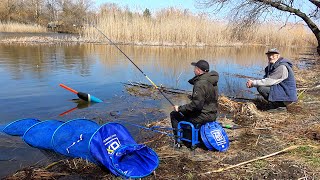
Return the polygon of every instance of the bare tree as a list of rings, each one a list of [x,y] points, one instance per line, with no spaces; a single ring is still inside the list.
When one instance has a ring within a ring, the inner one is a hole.
[[[16,12],[18,4],[17,0],[3,0],[0,5],[0,19],[3,21],[7,22],[11,21],[13,17],[15,12]]]
[[[58,19],[58,15],[59,9],[58,2],[55,0],[46,0],[45,5],[47,12],[45,15],[47,16],[48,21],[53,22],[51,21],[56,21]]]
[[[58,3],[61,9],[62,10],[61,15],[65,22],[76,24],[81,24],[83,20],[88,12],[93,3],[92,0],[57,0]]]
[[[44,10],[45,8],[43,15],[44,17],[47,21],[47,27],[50,28],[54,29],[60,32],[75,32],[81,29],[81,28],[90,14],[90,9],[93,4],[93,0],[42,0],[44,5]],[[31,0],[34,1],[36,0]]]
[[[23,5],[24,6],[20,8],[19,11],[27,13],[28,17],[28,18],[23,21],[27,21],[32,22],[39,24],[41,24],[41,21],[44,14],[44,10],[43,10],[45,3],[44,5],[44,0],[20,0]]]
[[[313,33],[316,38],[318,43],[317,50],[320,56],[320,31],[318,26],[316,22],[319,18],[320,0],[195,0],[200,7],[212,9],[215,13],[221,12],[226,9],[232,17],[232,22],[242,29],[250,27],[256,23],[260,20],[265,18],[270,15],[277,13],[285,14],[287,15],[287,19],[291,16],[296,16],[302,19]],[[273,11],[277,9],[277,12]]]

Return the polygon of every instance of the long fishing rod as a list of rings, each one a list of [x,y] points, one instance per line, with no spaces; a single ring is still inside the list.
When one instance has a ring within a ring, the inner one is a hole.
[[[94,25],[92,26],[99,31],[107,40],[108,38],[108,41],[118,49],[130,62],[143,74],[155,88],[159,91],[172,106],[175,106],[171,100],[166,96],[154,82],[139,68],[125,53],[110,39],[100,30]],[[181,113],[180,113],[181,115],[183,114]]]

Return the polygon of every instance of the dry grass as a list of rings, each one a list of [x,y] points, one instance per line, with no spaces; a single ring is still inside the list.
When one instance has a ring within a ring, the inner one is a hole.
[[[45,27],[38,25],[23,24],[19,23],[12,23],[14,22],[6,23],[0,22],[0,32],[23,32],[34,33],[47,32],[47,31],[46,27]]]
[[[281,24],[277,25],[265,24],[258,26],[247,32],[243,32],[240,34],[234,34],[232,29],[225,22],[219,21],[214,21],[210,19],[205,15],[197,15],[174,8],[164,9],[159,11],[152,17],[145,17],[140,14],[131,12],[117,7],[110,6],[102,9],[97,19],[97,28],[103,31],[108,37],[117,42],[122,43],[131,43],[140,45],[144,44],[151,45],[176,45],[199,46],[209,45],[210,46],[225,46],[246,44],[255,45],[291,46],[309,46],[315,44],[315,39],[302,24],[289,24],[283,28]],[[83,36],[91,41],[106,42],[107,40],[94,28],[89,26],[83,31]]]
[[[214,21],[204,14],[198,15],[185,11],[173,8],[163,9],[154,13],[153,17],[146,17],[138,13],[131,12],[127,9],[122,9],[115,6],[107,6],[102,7],[96,19],[96,27],[101,30],[111,39],[118,43],[142,45],[161,45],[170,46],[174,45],[189,46],[222,46],[251,45],[289,46],[301,47],[302,46],[316,46],[316,40],[313,34],[302,24],[288,24],[283,27],[283,24],[265,23],[252,28],[246,31],[235,32],[232,27],[223,21]],[[7,23],[0,22],[0,32],[47,32],[46,28],[42,26],[16,23],[11,22]],[[78,41],[85,42],[107,42],[107,39],[100,34],[96,29],[89,25],[84,28]]]
[[[32,36],[30,37],[9,38],[5,38],[1,40],[0,41],[2,43],[8,44],[13,43],[26,44],[30,45],[31,44],[56,44],[65,43],[63,44],[70,43],[78,43],[83,42],[82,40],[76,37],[70,37],[60,38],[52,37],[46,36],[48,37],[42,36]]]
[[[251,105],[242,105],[225,97],[221,97],[219,102],[220,106],[233,107],[233,111],[239,113],[255,112],[265,114],[258,119],[259,126],[272,126],[272,129],[266,130],[256,130],[252,128],[258,124],[252,124],[248,127],[239,129],[230,130],[226,129],[230,142],[230,147],[227,152],[208,151],[204,149],[198,148],[193,152],[186,148],[176,149],[172,147],[173,140],[167,136],[155,136],[152,140],[145,143],[156,151],[161,161],[156,171],[153,175],[146,177],[146,179],[253,179],[259,179],[263,177],[266,179],[298,179],[302,177],[305,179],[319,179],[320,176],[319,171],[319,127],[311,129],[307,127],[312,123],[317,123],[316,119],[310,117],[306,117],[305,113],[297,112],[297,114],[281,113],[272,113],[261,112]],[[116,179],[115,176],[91,163],[78,159],[64,160],[53,163],[45,168],[33,168],[23,169],[4,179],[54,179],[61,178],[72,179],[76,178],[91,179]],[[167,119],[152,123],[146,126],[169,126],[171,122]],[[223,173],[216,172],[217,168],[223,170]],[[251,113],[256,117],[258,114]],[[249,122],[251,117],[246,118]]]

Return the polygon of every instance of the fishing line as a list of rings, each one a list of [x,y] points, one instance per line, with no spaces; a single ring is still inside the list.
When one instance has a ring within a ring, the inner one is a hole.
[[[166,96],[154,82],[139,68],[125,53],[110,39],[100,30],[94,25],[92,26],[97,30],[113,45],[130,61],[145,77],[155,88],[159,91],[172,106],[175,106],[171,100]],[[181,111],[180,114],[182,115]]]

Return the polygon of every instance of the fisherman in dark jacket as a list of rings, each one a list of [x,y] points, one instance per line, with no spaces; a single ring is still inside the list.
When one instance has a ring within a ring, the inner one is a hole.
[[[190,122],[196,126],[194,127],[199,127],[199,126],[216,120],[218,107],[218,87],[217,85],[219,77],[218,72],[214,71],[209,72],[209,65],[207,61],[203,60],[199,60],[197,63],[194,62],[190,64],[194,66],[195,77],[194,77],[187,82],[193,85],[193,92],[191,98],[191,102],[187,104],[180,106],[174,106],[174,111],[172,111],[170,115],[171,119],[172,127],[177,128],[178,123],[181,121],[186,121]],[[176,134],[176,131],[173,132]]]
[[[265,69],[265,74],[263,79],[259,80],[248,80],[247,84],[246,84],[248,88],[257,87],[258,92],[272,105],[270,109],[282,110],[286,110],[286,106],[291,103],[297,101],[296,80],[295,82],[294,73],[292,69],[292,63],[288,60],[280,56],[280,52],[275,48],[274,48],[267,51],[266,54],[269,61],[269,65]]]

